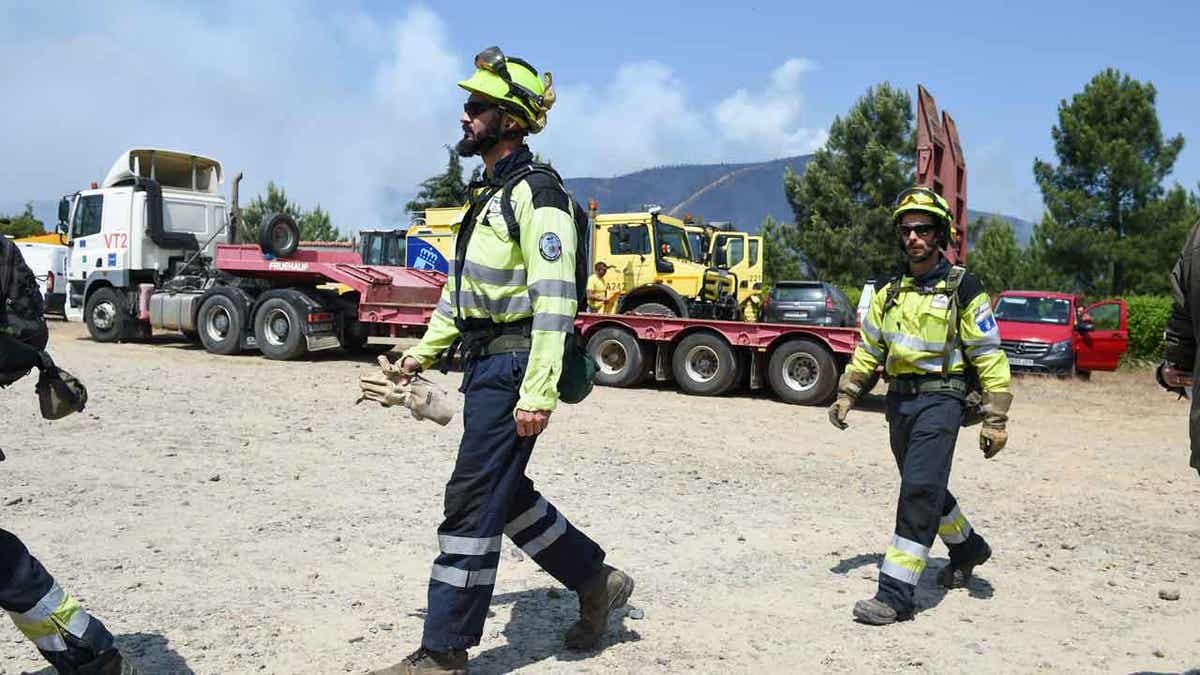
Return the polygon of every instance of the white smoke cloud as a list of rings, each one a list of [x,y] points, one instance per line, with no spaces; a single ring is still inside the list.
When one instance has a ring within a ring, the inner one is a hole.
[[[277,3],[242,3],[230,17],[190,5],[108,3],[68,7],[8,5],[0,11],[0,90],[7,94],[0,116],[5,133],[0,138],[0,206],[54,198],[100,180],[118,154],[131,146],[167,147],[216,157],[225,164],[227,178],[244,171],[243,202],[264,190],[267,179],[283,185],[292,199],[307,208],[320,203],[343,230],[404,221],[403,207],[421,180],[445,167],[445,144],[456,142],[463,93],[452,83],[469,73],[472,49],[453,46],[446,23],[430,8],[416,5],[394,20],[381,20],[359,12]],[[662,63],[644,62],[620,65],[606,83],[559,81],[559,98],[546,131],[532,139],[532,145],[567,176],[609,176],[661,164],[761,160],[811,151],[824,142],[825,130],[806,123],[802,79],[815,66],[795,58],[778,67],[768,78],[714,102],[689,97],[687,82]]]

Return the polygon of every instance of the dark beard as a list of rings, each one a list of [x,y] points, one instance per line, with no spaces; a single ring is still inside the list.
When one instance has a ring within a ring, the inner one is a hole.
[[[456,152],[462,157],[482,156],[497,144],[501,138],[501,116],[496,114],[487,125],[482,135],[472,136],[465,134],[456,145]]]

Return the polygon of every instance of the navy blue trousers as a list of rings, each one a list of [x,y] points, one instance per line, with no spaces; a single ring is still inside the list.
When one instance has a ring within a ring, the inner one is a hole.
[[[465,394],[464,432],[454,469],[445,491],[443,521],[438,530],[440,553],[435,560],[428,589],[428,608],[421,645],[439,651],[466,649],[479,643],[493,592],[503,535],[507,536],[533,560],[567,588],[574,590],[600,571],[606,553],[597,544],[573,526],[554,506],[538,493],[525,472],[537,437],[518,437],[514,413],[529,354],[520,352],[491,355],[467,362],[461,391]]]
[[[901,475],[901,486],[897,509],[894,535],[881,567],[877,597],[900,612],[912,612],[914,591],[924,569],[935,537],[940,536],[948,548],[952,564],[975,557],[985,544],[963,515],[948,486],[955,445],[964,414],[964,406],[961,397],[945,393],[903,394],[888,392],[887,407],[891,448]]]
[[[63,675],[76,673],[76,666],[93,660],[99,654],[113,648],[113,637],[101,622],[88,614],[60,587],[42,564],[32,555],[18,537],[10,532],[0,529],[0,608],[7,611],[18,627],[29,636],[44,657]]]

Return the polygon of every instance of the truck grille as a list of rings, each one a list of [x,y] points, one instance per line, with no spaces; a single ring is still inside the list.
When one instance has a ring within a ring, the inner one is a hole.
[[[1029,359],[1036,359],[1044,356],[1050,347],[1048,343],[1029,341],[1015,341],[1007,340],[1001,342],[1001,347],[1006,354],[1011,357],[1017,357]]]

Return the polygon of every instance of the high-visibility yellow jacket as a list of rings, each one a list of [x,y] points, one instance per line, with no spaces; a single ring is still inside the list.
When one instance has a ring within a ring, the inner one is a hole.
[[[480,209],[468,243],[462,273],[461,307],[456,305],[456,262],[451,260],[448,280],[422,341],[403,354],[415,358],[424,369],[430,367],[460,334],[453,318],[489,318],[499,325],[532,318],[532,340],[528,366],[520,389],[517,409],[532,411],[554,410],[558,401],[557,385],[561,373],[566,335],[573,333],[577,302],[575,279],[576,231],[567,196],[552,177],[534,172],[512,188],[511,203],[520,231],[519,242],[511,238],[500,208],[500,190]],[[524,147],[495,165],[497,181],[532,160],[532,154]],[[458,251],[459,225],[452,225],[453,239],[451,250]],[[476,197],[487,188],[475,188]]]
[[[871,374],[882,361],[888,376],[917,375],[940,375],[943,371],[943,355],[948,329],[951,294],[947,279],[950,265],[943,260],[931,273],[916,279],[906,275],[901,278],[899,292],[892,307],[885,309],[889,284],[883,284],[872,296],[869,310],[862,323],[859,342],[847,369],[862,374]],[[979,281],[966,272],[959,283],[958,296],[960,300],[957,336],[950,352],[948,373],[962,375],[965,371],[965,357],[976,369],[982,390],[992,392],[1007,392],[1010,387],[1010,370],[988,297]]]

